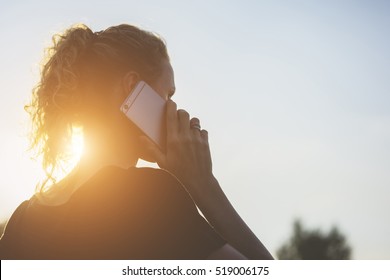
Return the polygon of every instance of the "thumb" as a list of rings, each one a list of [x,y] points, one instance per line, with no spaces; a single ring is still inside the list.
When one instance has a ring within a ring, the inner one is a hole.
[[[152,157],[153,160],[148,160],[146,157],[145,160],[150,161],[156,162],[161,168],[164,166],[165,160],[165,154],[161,152],[162,151],[158,148],[156,144],[151,141],[148,137],[142,135],[142,136],[139,137],[140,142],[147,152],[149,154],[146,156],[150,157],[148,156]]]

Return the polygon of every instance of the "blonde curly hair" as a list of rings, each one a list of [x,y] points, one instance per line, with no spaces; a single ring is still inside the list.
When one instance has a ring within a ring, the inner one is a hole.
[[[41,190],[49,183],[55,183],[56,179],[52,174],[67,160],[74,126],[83,126],[82,116],[90,112],[94,103],[86,102],[86,88],[94,82],[103,87],[103,81],[108,82],[114,76],[126,70],[136,70],[146,81],[154,78],[159,72],[161,64],[164,59],[169,59],[164,41],[155,34],[127,24],[117,25],[102,31],[94,32],[85,25],[79,25],[73,26],[60,34],[55,34],[52,39],[52,45],[46,50],[41,72],[40,80],[33,90],[31,102],[24,107],[30,115],[32,121],[31,140],[31,148],[36,151],[36,155],[42,157],[42,166],[46,174],[46,178],[40,185]]]

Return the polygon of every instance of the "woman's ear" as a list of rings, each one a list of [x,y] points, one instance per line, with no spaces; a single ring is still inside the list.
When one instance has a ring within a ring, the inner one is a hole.
[[[127,97],[132,90],[140,79],[140,75],[136,72],[134,71],[130,71],[125,74],[122,81],[122,85],[123,91],[126,97]]]
[[[140,75],[136,72],[135,71],[131,71],[129,72],[128,72],[123,76],[117,80],[113,89],[112,94],[110,94],[110,104],[111,102],[114,109],[115,110],[117,110],[128,96],[137,83],[140,79]],[[108,104],[104,104],[105,107]]]

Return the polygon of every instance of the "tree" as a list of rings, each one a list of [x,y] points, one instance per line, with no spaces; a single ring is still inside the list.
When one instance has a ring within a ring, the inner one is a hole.
[[[351,247],[347,244],[345,236],[334,226],[327,235],[319,230],[309,230],[303,229],[300,220],[295,220],[293,227],[293,235],[288,242],[280,247],[277,251],[277,256],[279,259],[306,260],[343,260],[350,259],[351,253]]]

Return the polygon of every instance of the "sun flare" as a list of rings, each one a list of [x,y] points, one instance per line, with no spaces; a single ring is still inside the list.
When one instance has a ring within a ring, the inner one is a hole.
[[[82,128],[77,127],[73,127],[72,130],[72,136],[70,146],[68,146],[67,156],[61,167],[62,168],[57,169],[53,174],[56,179],[57,180],[61,180],[75,168],[80,160],[84,152],[84,137]]]
[[[80,159],[84,151],[84,141],[83,132],[81,128],[75,128],[73,131],[72,139],[71,144],[70,153],[70,163],[71,165],[76,164]]]
[[[83,132],[82,128],[76,127],[74,128],[73,129],[72,134],[71,145],[69,151],[69,156],[68,167],[70,168],[74,168],[82,157],[84,150],[84,139]]]

